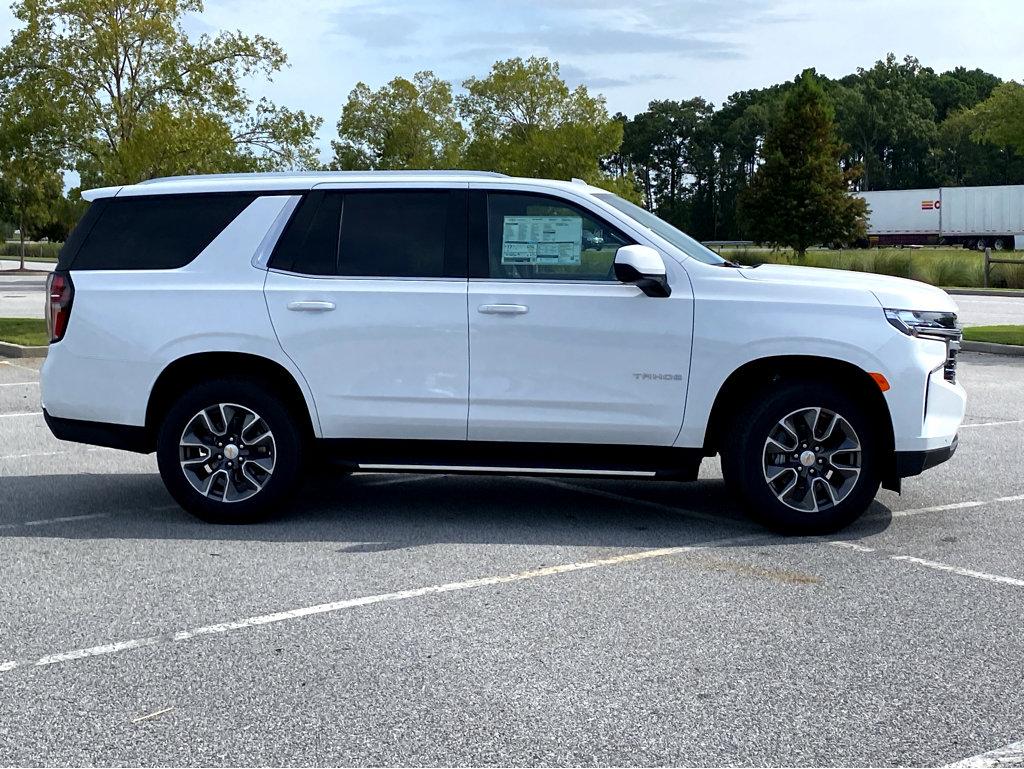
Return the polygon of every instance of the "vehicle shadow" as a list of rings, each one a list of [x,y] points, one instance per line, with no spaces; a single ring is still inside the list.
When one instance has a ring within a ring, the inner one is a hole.
[[[522,477],[365,475],[322,477],[309,481],[294,496],[294,502],[272,519],[258,525],[216,526],[197,521],[174,504],[157,474],[132,474],[17,476],[0,478],[0,538],[131,539],[223,540],[265,542],[337,542],[341,552],[371,552],[445,543],[476,544],[547,545],[644,548],[714,544],[718,540],[750,539],[749,545],[805,541],[780,537],[750,522],[736,507],[720,478],[685,484],[626,480],[543,479]],[[855,540],[888,528],[892,513],[876,501],[866,517],[831,539]]]

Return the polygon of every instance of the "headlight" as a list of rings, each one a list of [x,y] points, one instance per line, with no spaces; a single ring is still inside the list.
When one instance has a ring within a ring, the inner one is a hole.
[[[907,335],[946,341],[960,338],[961,331],[956,322],[956,314],[949,312],[921,311],[895,309],[884,309],[886,320],[894,327]]]

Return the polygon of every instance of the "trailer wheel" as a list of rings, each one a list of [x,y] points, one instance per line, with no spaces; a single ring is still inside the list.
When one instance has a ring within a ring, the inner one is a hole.
[[[1001,237],[995,239],[993,243],[993,249],[1000,251],[1004,251],[1009,250],[1009,244],[1006,239]]]
[[[978,251],[984,251],[988,245],[988,241],[984,238],[978,238],[976,246]]]

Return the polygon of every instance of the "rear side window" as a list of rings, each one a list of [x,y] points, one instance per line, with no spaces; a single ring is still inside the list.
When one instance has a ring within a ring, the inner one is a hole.
[[[311,275],[330,275],[342,277],[420,278],[466,277],[466,195],[464,190],[382,190],[378,191],[313,191],[300,205],[277,245],[269,263],[270,268]]]
[[[78,230],[89,226],[88,232],[80,235],[81,245],[75,254],[61,254],[61,259],[69,263],[60,267],[81,270],[117,270],[172,269],[185,266],[197,257],[257,196],[252,193],[228,193],[170,196],[132,197],[107,199],[94,216],[92,207],[69,239],[69,243],[75,241]]]

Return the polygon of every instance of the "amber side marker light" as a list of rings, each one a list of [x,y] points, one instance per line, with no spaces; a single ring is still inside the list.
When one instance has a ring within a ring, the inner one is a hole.
[[[890,389],[890,385],[886,378],[883,374],[876,372],[870,372],[871,377],[879,387],[882,392],[888,391]]]

